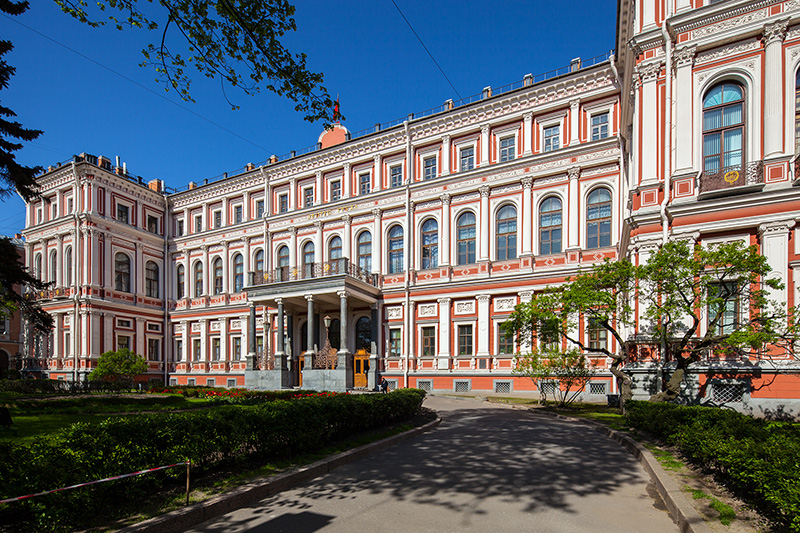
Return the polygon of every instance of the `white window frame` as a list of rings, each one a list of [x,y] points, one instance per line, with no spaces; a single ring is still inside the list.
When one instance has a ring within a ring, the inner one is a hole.
[[[503,323],[509,320],[509,316],[503,316],[499,317],[493,317],[492,319],[494,335],[493,342],[493,348],[492,352],[495,357],[514,357],[514,351],[510,354],[500,354],[499,349],[499,336],[501,327]],[[512,348],[513,346],[513,338],[512,340]]]
[[[331,179],[328,182],[329,197],[329,201],[338,201],[342,199],[342,180],[339,176],[339,178]],[[334,198],[334,185],[338,185],[339,190],[338,191],[338,198]]]
[[[403,327],[399,325],[386,325],[386,351],[387,357],[395,357],[391,352],[391,340],[392,342],[391,331],[394,330],[399,330],[400,332],[399,352],[396,357],[402,358],[404,354],[404,341],[405,343]]]
[[[277,195],[277,214],[288,213],[290,208],[289,201],[289,192],[282,192]],[[286,211],[281,210],[281,202],[282,198],[286,198]]]
[[[439,325],[438,319],[437,321],[425,322],[417,322],[417,329],[418,349],[417,353],[419,357],[426,357],[423,352],[424,350],[422,330],[428,327],[433,327],[435,331],[434,334],[434,352],[432,357],[438,356],[440,350]]]
[[[587,218],[588,196],[596,189],[601,188],[605,188],[611,192],[611,240],[610,247],[616,246],[619,241],[619,236],[618,231],[620,221],[616,210],[619,200],[619,193],[614,183],[605,179],[600,180],[594,180],[585,182],[581,184],[579,208],[580,209],[579,224],[581,239],[580,245],[582,250],[586,250],[591,251],[604,249],[602,248],[588,250]],[[564,199],[562,196],[562,248],[565,248],[563,235],[565,235],[563,222],[566,210],[564,207]],[[536,225],[538,232],[538,221]]]
[[[186,223],[183,217],[176,217],[174,229],[175,237],[180,237],[185,236],[186,232]]]
[[[425,161],[431,158],[434,158],[436,162],[436,174],[430,179],[434,179],[442,175],[442,168],[441,168],[439,155],[440,151],[440,146],[438,145],[424,150],[420,150],[418,153],[418,157],[420,162],[420,180],[425,181],[426,179],[424,174],[425,170]]]
[[[317,204],[314,189],[314,185],[301,186],[301,196],[302,208],[308,208],[313,207]],[[310,205],[306,205],[306,197],[310,190],[311,201]]]
[[[131,336],[129,335],[122,335],[118,334],[117,336],[116,334],[116,349],[117,351],[121,349],[120,347],[121,343],[120,344],[120,339],[125,338],[127,339],[127,343],[126,343],[129,350],[131,349]]]
[[[502,140],[508,139],[510,137],[514,137],[514,156],[512,159],[502,162],[511,162],[520,157],[520,144],[519,140],[520,132],[520,125],[516,124],[508,127],[498,129],[493,132],[495,153],[496,155],[496,162],[501,164],[501,150],[500,145]]]
[[[549,153],[544,151],[544,135],[545,129],[555,126],[559,126],[559,143],[558,147],[550,151],[555,151],[565,146],[564,139],[565,126],[567,115],[566,110],[558,113],[545,116],[538,119],[537,120],[539,139],[538,153]]]
[[[606,102],[588,106],[584,106],[583,110],[586,114],[587,118],[587,135],[586,142],[598,142],[596,141],[592,141],[592,117],[605,113],[608,113],[608,136],[597,141],[604,141],[614,137],[614,126],[615,122],[614,109],[614,101],[610,102]]]
[[[458,168],[458,172],[468,172],[479,167],[479,159],[480,155],[478,152],[477,147],[478,139],[475,137],[455,143],[455,154]],[[462,169],[461,160],[461,155],[462,149],[472,148],[473,152],[473,162],[472,169],[468,170]]]
[[[264,217],[266,207],[266,203],[264,199],[255,199],[255,219],[260,219]],[[259,216],[259,209],[261,213]]]
[[[233,215],[232,218],[232,224],[237,224],[245,222],[244,213],[244,206],[242,202],[238,202],[234,204],[231,204],[230,209]],[[237,221],[236,218],[236,212],[237,208],[241,210],[241,220]]]
[[[364,170],[356,172],[357,180],[358,192],[358,196],[370,194],[374,189],[373,175],[371,170]],[[369,190],[365,192],[362,191],[362,179],[364,176],[368,176],[369,184]]]
[[[222,209],[216,209],[212,211],[213,229],[219,229],[223,227],[224,223],[223,214]]]
[[[477,336],[476,338],[477,325],[476,320],[455,320],[452,322],[453,326],[453,330],[452,330],[454,342],[454,357],[475,358],[477,351]],[[472,353],[470,354],[463,355],[459,353],[459,326],[470,326],[472,331]]]
[[[203,213],[199,213],[194,215],[192,219],[193,225],[192,229],[194,233],[199,233],[204,231],[205,226],[204,221],[204,217]],[[198,228],[198,220],[200,221],[199,226],[199,231]]]
[[[114,218],[117,222],[129,225],[132,225],[133,203],[126,200],[114,200]],[[125,207],[127,210],[127,221],[123,222],[118,219],[118,213],[119,207]]]

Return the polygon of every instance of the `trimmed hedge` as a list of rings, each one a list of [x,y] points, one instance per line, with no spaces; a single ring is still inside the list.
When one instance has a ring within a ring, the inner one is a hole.
[[[201,469],[248,458],[270,459],[317,451],[331,443],[364,431],[411,419],[421,406],[425,393],[417,389],[400,389],[389,394],[320,396],[248,406],[222,406],[201,411],[112,417],[96,425],[76,424],[48,438],[41,438],[28,445],[0,442],[0,456],[14,459],[0,462],[0,499],[28,494],[188,460]],[[18,528],[21,518],[34,530],[65,530],[87,525],[94,516],[110,517],[119,513],[124,503],[134,504],[164,485],[170,477],[181,478],[185,472],[178,467],[171,471],[135,477],[19,502],[0,510],[0,523],[16,522]]]
[[[793,531],[800,531],[800,424],[768,421],[747,416],[734,411],[716,408],[632,401],[627,404],[627,421],[630,426],[647,432],[671,445],[675,445],[693,463],[712,472],[722,483],[744,500],[759,507],[763,512],[783,527]]]

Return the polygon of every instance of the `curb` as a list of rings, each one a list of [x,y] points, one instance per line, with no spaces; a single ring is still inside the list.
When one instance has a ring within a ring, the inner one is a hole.
[[[285,473],[273,476],[264,481],[258,481],[242,485],[232,490],[208,499],[118,530],[121,533],[168,533],[185,530],[216,517],[243,507],[249,504],[274,495],[332,471],[336,468],[355,461],[361,458],[428,431],[438,426],[442,421],[441,416],[437,419],[419,427],[326,458]]]
[[[609,437],[624,447],[636,457],[644,469],[650,476],[671,515],[676,520],[681,533],[712,533],[712,531],[690,503],[676,482],[666,472],[648,449],[628,436],[595,421],[575,418],[536,409],[535,413],[542,414],[564,420],[586,424]]]

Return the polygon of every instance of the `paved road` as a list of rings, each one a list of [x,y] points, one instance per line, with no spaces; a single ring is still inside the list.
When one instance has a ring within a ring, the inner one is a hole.
[[[291,490],[205,523],[191,531],[214,532],[296,533],[375,532],[585,532],[674,532],[678,530],[660,502],[649,479],[636,460],[618,444],[586,426],[479,402],[431,397],[424,404],[438,411],[444,420],[437,429],[346,466]]]

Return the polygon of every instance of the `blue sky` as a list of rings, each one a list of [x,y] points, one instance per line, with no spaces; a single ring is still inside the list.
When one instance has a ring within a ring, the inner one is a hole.
[[[223,96],[220,81],[193,77],[192,94],[197,103],[186,103],[154,81],[155,71],[137,66],[142,60],[141,49],[160,38],[160,33],[138,30],[92,29],[61,13],[53,0],[34,0],[25,15],[9,18],[0,16],[0,31],[16,48],[4,58],[17,69],[9,88],[0,93],[0,101],[15,111],[24,126],[44,130],[45,134],[16,153],[22,164],[47,166],[83,152],[110,157],[120,156],[131,172],[147,179],[160,178],[172,187],[242,169],[247,162],[262,162],[272,154],[283,154],[315,144],[322,126],[305,122],[290,101],[266,91],[251,97],[227,86],[226,95],[241,109],[232,111]],[[573,57],[591,58],[609,51],[614,45],[616,2],[611,0],[544,2],[539,0],[490,2],[475,0],[428,2],[395,0],[462,97],[478,94],[485,86],[501,86],[521,79],[526,73],[538,74],[567,65]],[[447,98],[458,98],[389,0],[344,0],[336,2],[296,1],[297,31],[283,40],[292,51],[307,53],[309,69],[324,72],[326,86],[334,99],[338,93],[347,128],[357,131],[442,104]],[[12,235],[24,227],[24,205],[16,195],[3,203],[0,212],[0,234]],[[94,61],[92,62],[52,41],[57,41]],[[130,79],[124,79],[93,62],[99,63]],[[45,38],[15,20],[50,38]]]

